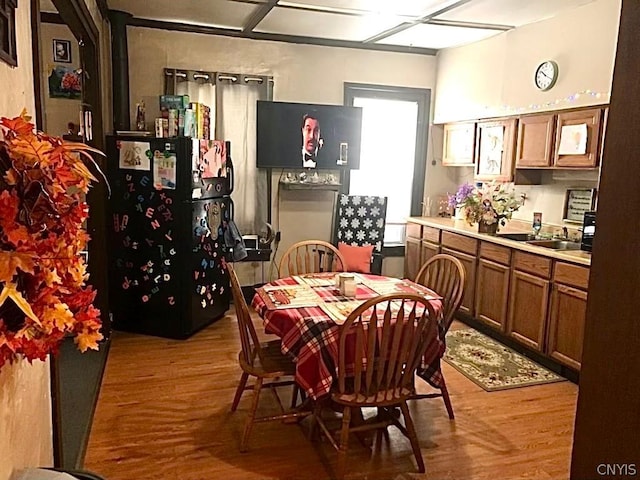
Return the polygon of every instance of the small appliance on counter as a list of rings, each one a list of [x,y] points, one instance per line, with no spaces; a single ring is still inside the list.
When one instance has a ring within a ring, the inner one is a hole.
[[[589,211],[584,213],[583,226],[582,236],[581,243],[581,249],[587,251],[592,251],[592,246],[596,228],[596,211]]]

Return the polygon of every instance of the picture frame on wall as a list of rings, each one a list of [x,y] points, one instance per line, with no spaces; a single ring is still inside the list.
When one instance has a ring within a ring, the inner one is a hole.
[[[63,63],[72,63],[71,46],[71,42],[67,40],[57,39],[53,39],[53,56],[54,62]]]

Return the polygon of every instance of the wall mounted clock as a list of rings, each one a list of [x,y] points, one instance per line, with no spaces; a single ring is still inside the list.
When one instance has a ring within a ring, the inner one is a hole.
[[[536,69],[534,77],[534,81],[537,88],[543,91],[550,90],[556,83],[558,76],[558,66],[556,62],[549,60],[541,63]]]

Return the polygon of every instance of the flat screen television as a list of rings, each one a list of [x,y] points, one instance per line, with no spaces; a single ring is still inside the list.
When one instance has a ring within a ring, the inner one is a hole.
[[[257,168],[318,169],[358,169],[360,161],[362,117],[362,109],[358,107],[262,101],[258,101],[257,108]]]

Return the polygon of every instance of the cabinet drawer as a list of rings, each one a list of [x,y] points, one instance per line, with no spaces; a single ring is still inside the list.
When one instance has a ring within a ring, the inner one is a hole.
[[[436,228],[425,226],[423,226],[422,235],[423,240],[425,240],[438,244],[440,243],[440,230]]]
[[[472,238],[457,234],[445,231],[442,231],[442,245],[450,248],[456,250],[470,254],[475,256],[477,251],[477,240]]]
[[[406,226],[406,237],[408,237],[420,239],[421,237],[421,233],[422,225],[414,223],[407,223]]]
[[[555,282],[569,285],[584,289],[588,288],[589,275],[590,269],[572,264],[561,262],[556,262],[555,265],[553,280]]]
[[[515,251],[514,254],[514,268],[517,270],[524,271],[539,277],[549,279],[551,276],[551,267],[552,259],[519,251]]]
[[[488,242],[481,242],[480,247],[480,257],[483,258],[488,259],[507,266],[510,265],[511,257],[511,249],[506,247],[501,246]]]

